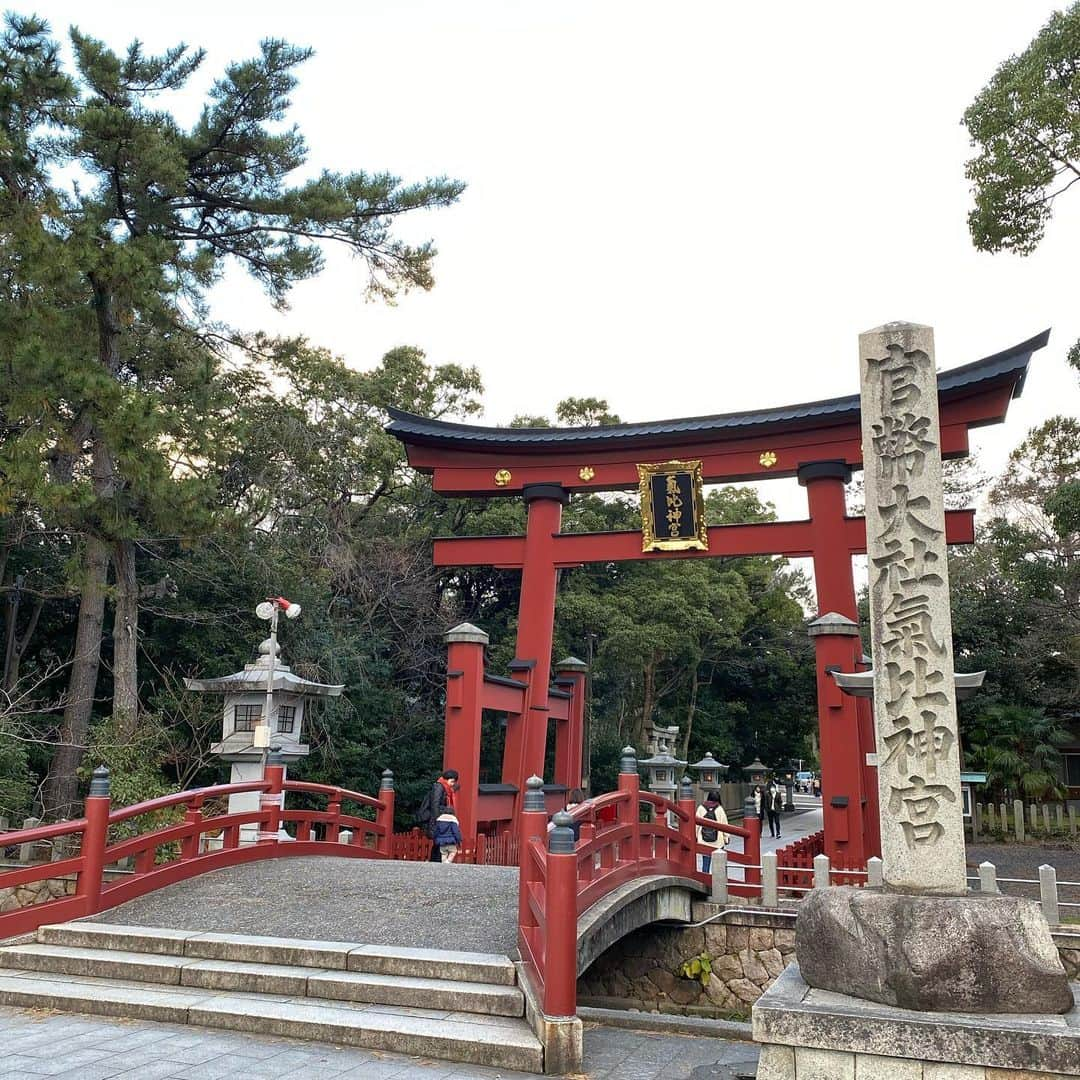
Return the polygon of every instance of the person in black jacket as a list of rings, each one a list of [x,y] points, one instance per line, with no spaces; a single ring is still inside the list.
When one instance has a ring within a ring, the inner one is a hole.
[[[764,798],[770,831],[770,836],[781,837],[780,824],[780,816],[784,803],[784,792],[773,777],[766,789]]]
[[[431,787],[424,800],[417,815],[420,826],[427,835],[433,839],[438,818],[448,811],[456,815],[455,796],[460,787],[459,772],[455,769],[449,769],[444,771]],[[441,857],[439,848],[433,843],[429,861],[440,862]]]

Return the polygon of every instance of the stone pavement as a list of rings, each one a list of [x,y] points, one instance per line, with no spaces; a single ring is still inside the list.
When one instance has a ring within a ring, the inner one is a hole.
[[[771,837],[767,830],[767,822],[762,823],[763,834],[761,842],[762,854],[776,851],[796,840],[819,831],[823,828],[823,813],[821,799],[816,800],[812,803],[807,799],[802,803],[796,802],[796,812],[781,814],[782,835],[778,838]]]
[[[195,1028],[188,1026],[44,1012],[0,1007],[0,1080],[56,1077],[68,1080],[206,1080],[284,1078],[291,1080],[381,1080],[386,1077],[407,1080],[535,1080],[535,1075],[305,1041]],[[602,1080],[732,1080],[754,1075],[759,1050],[751,1043],[586,1026],[583,1079]]]
[[[217,870],[157,891],[95,916],[97,922],[255,935],[512,954],[516,951],[518,868],[313,856],[266,860]]]

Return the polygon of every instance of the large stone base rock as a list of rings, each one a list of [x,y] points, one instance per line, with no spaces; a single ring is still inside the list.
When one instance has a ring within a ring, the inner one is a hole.
[[[796,924],[796,949],[803,978],[809,986],[912,1010],[978,1013],[1064,1013],[1073,1007],[1073,995],[1041,908],[1031,901],[1001,896],[944,897],[911,895],[850,887],[813,890],[802,903]]]

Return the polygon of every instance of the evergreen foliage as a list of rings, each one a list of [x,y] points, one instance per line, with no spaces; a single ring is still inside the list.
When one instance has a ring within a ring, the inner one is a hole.
[[[0,338],[8,371],[0,392],[0,511],[6,514],[5,531],[62,534],[71,549],[61,576],[80,607],[63,711],[43,799],[48,811],[67,816],[74,808],[75,780],[99,692],[99,663],[107,600],[112,600],[111,710],[117,738],[131,738],[139,728],[140,544],[146,537],[196,538],[230,526],[221,496],[234,482],[251,512],[259,478],[238,476],[235,450],[272,418],[243,412],[259,369],[290,353],[299,380],[325,378],[325,360],[294,342],[274,346],[225,331],[210,321],[207,294],[231,261],[246,269],[280,308],[293,284],[320,272],[325,243],[342,244],[361,259],[367,295],[389,301],[405,290],[432,286],[432,244],[408,244],[395,235],[395,219],[407,212],[454,203],[463,185],[442,177],[408,185],[389,173],[330,173],[293,183],[308,154],[301,132],[286,122],[295,71],[311,51],[269,39],[251,60],[231,64],[213,84],[197,122],[187,130],[161,104],[161,96],[184,87],[205,56],[181,44],[155,57],[135,41],[121,54],[76,28],[71,33],[75,72],[63,72],[57,43],[43,20],[9,15],[0,44],[0,309]],[[340,409],[330,404],[327,424],[340,422]]]
[[[1065,11],[1055,13],[1025,51],[1006,60],[964,114],[963,120],[979,153],[967,164],[967,177],[972,181],[975,204],[967,219],[975,246],[984,251],[1009,250],[1028,255],[1041,242],[1056,199],[1080,179],[1080,4],[1075,3]]]

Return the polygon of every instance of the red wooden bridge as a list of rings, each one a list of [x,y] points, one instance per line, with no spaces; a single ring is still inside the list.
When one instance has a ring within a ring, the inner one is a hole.
[[[0,940],[32,931],[42,925],[88,917],[157,889],[218,869],[258,860],[317,855],[374,859],[424,859],[430,847],[411,834],[394,834],[394,777],[385,770],[377,796],[330,786],[284,779],[284,766],[269,763],[264,781],[202,787],[113,810],[107,769],[96,769],[82,818],[0,834],[0,849],[50,841],[63,856],[0,875],[2,886],[23,886],[41,880],[75,874],[75,894],[0,914]],[[688,786],[676,803],[640,789],[636,760],[629,747],[622,758],[618,789],[579,806],[569,815],[558,814],[551,829],[540,778],[530,778],[516,836],[483,839],[466,861],[507,863],[516,856],[519,866],[518,946],[545,1015],[564,1017],[576,1014],[576,952],[579,916],[627,882],[654,876],[709,887],[711,877],[697,870],[697,855],[712,852],[697,843],[694,799]],[[729,892],[747,897],[760,891],[760,821],[751,818],[745,827],[719,825],[720,830],[742,837],[745,851],[731,853],[729,861],[741,865],[743,878],[729,882]],[[216,813],[230,794],[260,792],[260,809],[245,813]],[[295,809],[285,805],[288,794],[325,799],[325,810]],[[104,871],[131,859],[132,871],[108,881]],[[241,826],[258,826],[257,842],[241,844]],[[572,821],[580,821],[580,837],[575,841]]]

